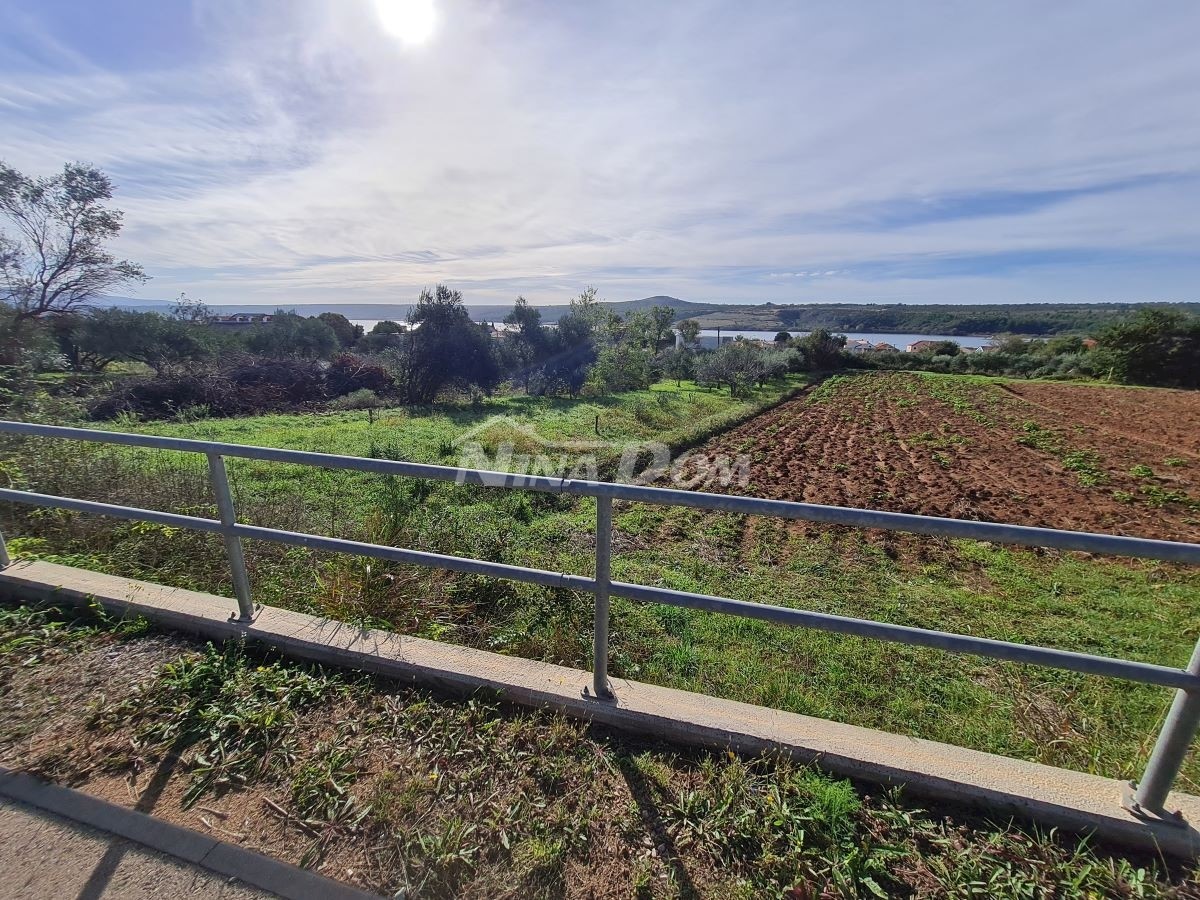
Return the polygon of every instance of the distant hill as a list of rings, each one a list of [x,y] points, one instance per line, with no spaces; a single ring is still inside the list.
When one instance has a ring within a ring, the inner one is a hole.
[[[603,306],[621,315],[634,311],[648,309],[658,306],[666,306],[675,311],[677,319],[692,318],[730,308],[729,306],[715,303],[699,303],[688,301],[665,295],[657,295],[639,300],[608,302],[603,302]]]
[[[271,313],[281,308],[295,311],[301,315],[313,316],[325,312],[338,312],[352,320],[404,320],[412,308],[412,304],[373,304],[351,303],[277,304],[208,304],[215,313],[226,314],[237,312],[252,313]],[[632,311],[661,305],[670,307],[677,312],[677,318],[687,318],[722,309],[719,304],[699,304],[661,295],[640,300],[605,302],[601,305],[623,316]],[[114,305],[130,309],[161,311],[171,306],[172,301],[113,296],[96,305]],[[512,309],[512,304],[496,305],[468,304],[467,308],[475,321],[493,322],[502,320]],[[553,324],[570,310],[567,304],[537,306],[542,315],[542,321],[547,324]]]
[[[925,305],[852,303],[766,304],[750,305],[690,302],[662,294],[637,300],[605,302],[601,305],[621,315],[658,306],[671,307],[677,320],[696,319],[704,328],[805,331],[821,328],[846,332],[931,334],[988,336],[999,334],[1043,335],[1091,333],[1147,305],[1165,306],[1200,317],[1200,303],[1142,304],[1116,303],[936,304]],[[355,321],[405,320],[412,304],[329,303],[325,304],[211,304],[214,313],[270,313],[282,307],[310,317],[325,312],[338,312]],[[160,312],[174,301],[110,296],[103,304]],[[467,305],[472,318],[480,322],[500,322],[511,310],[511,305]],[[570,310],[568,304],[538,306],[544,324],[554,324]]]
[[[939,334],[961,336],[1083,334],[1092,333],[1149,305],[1169,307],[1194,316],[1200,316],[1200,303],[1155,304],[1101,303],[1091,304],[1032,303],[1028,304],[941,304],[919,305],[893,304],[768,304],[740,307],[723,306],[697,317],[703,328],[808,331],[818,328],[847,332]]]

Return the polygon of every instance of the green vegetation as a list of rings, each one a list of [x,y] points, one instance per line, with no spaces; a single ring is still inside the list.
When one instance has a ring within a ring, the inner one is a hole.
[[[1143,305],[1117,303],[1040,304],[773,304],[753,305],[679,304],[677,315],[697,318],[703,327],[774,331],[781,328],[797,331],[827,330],[837,332],[961,335],[981,335],[1014,334],[1027,336],[1074,335],[1093,334],[1136,313]],[[1177,310],[1191,316],[1200,315],[1200,303],[1159,305],[1160,309]]]
[[[1067,379],[1098,379],[1123,383],[1188,388],[1200,388],[1200,319],[1175,309],[1144,308],[1095,332],[1095,339],[1088,342],[1077,336],[1033,340],[1011,337],[982,352],[960,352],[957,343],[943,342],[922,353],[876,352],[845,360],[849,364],[871,368],[922,370],[945,374]]]
[[[1090,487],[1104,483],[1108,479],[1101,467],[1102,460],[1099,453],[1092,449],[1072,449],[1065,444],[1066,439],[1061,430],[1044,427],[1035,422],[1027,421],[1022,424],[1021,432],[1016,438],[1016,442],[1054,455],[1060,458],[1064,468],[1077,474],[1082,485]],[[1143,471],[1152,476],[1153,472],[1143,465],[1138,465],[1131,468],[1131,474],[1144,478]]]
[[[1165,566],[1094,560],[929,540],[926,554],[897,553],[864,535],[796,531],[776,522],[683,509],[617,504],[614,575],[623,580],[1180,665],[1188,658],[1196,577]],[[616,674],[1120,777],[1136,775],[1169,697],[1164,691],[706,614],[613,601],[613,669]],[[246,521],[571,572],[590,572],[594,504],[560,497],[230,460],[240,514]],[[597,414],[605,440],[660,438],[684,447],[781,395],[771,388],[752,401],[672,383],[599,401],[520,397],[424,412],[398,410],[136,425],[154,433],[431,462],[456,462],[455,439],[497,413],[513,419],[474,435],[487,450],[505,441],[530,439],[514,423],[553,443],[594,437]],[[259,600],[430,637],[583,667],[589,666],[591,604],[589,596],[251,543],[251,576]],[[4,523],[16,552],[172,584],[229,593],[228,577],[216,539],[146,524],[104,523],[70,513],[13,511],[21,517]],[[214,512],[201,460],[171,454],[27,441],[10,443],[4,466],[9,479],[20,486],[212,516]],[[1030,422],[1013,437],[1056,456],[1086,486],[1104,481],[1099,457]],[[997,409],[955,379],[928,377],[929,390],[951,408],[982,422],[996,422]],[[952,432],[929,432],[923,443],[944,469],[966,438]],[[837,397],[843,379],[828,379],[812,397],[815,404]],[[1168,489],[1150,484],[1137,502],[1171,503]],[[1200,776],[1196,762],[1188,762],[1187,783]]]
[[[1154,860],[1111,857],[1083,843],[958,811],[921,809],[896,791],[859,787],[784,759],[753,759],[642,743],[542,712],[506,708],[482,697],[449,701],[422,690],[280,659],[253,647],[204,648],[153,631],[141,642],[119,624],[56,609],[0,609],[0,691],[22,703],[1,710],[0,756],[80,785],[145,773],[168,786],[151,810],[158,817],[203,824],[219,836],[272,833],[285,837],[268,845],[285,860],[311,866],[387,896],[436,897],[508,895],[551,898],[572,891],[645,897],[933,897],[937,896],[1184,897],[1195,887],[1190,874]],[[129,653],[143,661],[127,696],[95,694],[81,676],[90,657],[124,658]],[[50,686],[56,696],[52,727],[38,716]]]

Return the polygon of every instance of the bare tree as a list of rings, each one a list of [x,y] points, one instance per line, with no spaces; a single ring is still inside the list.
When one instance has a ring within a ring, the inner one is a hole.
[[[119,234],[122,226],[122,213],[103,204],[114,196],[111,180],[97,168],[81,163],[67,163],[60,174],[33,180],[0,161],[0,213],[15,229],[12,234],[0,230],[0,301],[11,307],[10,331],[15,336],[29,320],[68,312],[120,285],[147,280],[141,267],[126,260],[118,260],[105,245]]]

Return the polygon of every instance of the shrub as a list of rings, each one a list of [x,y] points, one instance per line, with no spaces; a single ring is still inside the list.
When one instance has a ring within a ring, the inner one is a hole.
[[[373,391],[366,389],[360,389],[330,401],[330,408],[340,410],[357,410],[378,409],[385,405],[384,401]]]
[[[327,390],[330,396],[337,397],[348,394],[365,391],[375,394],[391,390],[394,386],[394,380],[391,374],[381,366],[370,364],[351,354],[342,354],[333,359],[326,376]]]
[[[208,415],[219,417],[285,409],[326,399],[324,372],[315,362],[289,360],[279,361],[266,360],[241,364],[221,373],[205,375],[186,375],[170,378],[143,379],[125,383],[91,405],[88,410],[91,418],[105,420],[127,413],[143,418],[175,418],[184,411],[205,408]]]
[[[167,418],[176,416],[180,411],[205,406],[212,415],[222,416],[235,415],[242,411],[233,385],[220,377],[186,375],[177,377],[147,379],[127,383],[89,405],[88,412],[93,419],[104,420],[113,419],[125,413],[144,418]]]
[[[321,401],[327,398],[324,374],[320,366],[312,361],[288,360],[257,360],[231,368],[225,375],[237,387],[245,402],[255,409],[275,408],[284,405]]]

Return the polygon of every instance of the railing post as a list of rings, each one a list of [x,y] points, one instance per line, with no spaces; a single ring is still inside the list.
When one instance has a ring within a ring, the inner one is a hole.
[[[606,496],[597,496],[596,571],[593,670],[593,693],[598,698],[609,699],[613,697],[607,678],[609,625],[609,596],[611,569],[612,499]]]
[[[8,553],[3,533],[4,532],[0,531],[0,571],[11,565],[11,559]]]
[[[1200,693],[1181,689],[1177,691],[1142,778],[1126,802],[1126,806],[1137,815],[1148,815],[1168,821],[1183,824],[1182,819],[1165,809],[1167,798],[1200,725]],[[1200,642],[1198,642],[1187,667],[1189,674],[1200,674]]]
[[[255,611],[246,570],[241,538],[227,530],[222,534],[230,567],[239,610],[238,614],[230,616],[231,620],[253,621]],[[207,453],[210,475],[221,523],[228,529],[236,524],[236,516],[227,474],[222,456],[218,453]]]

